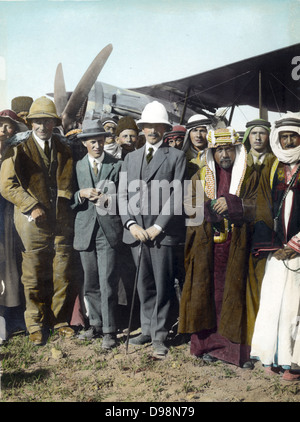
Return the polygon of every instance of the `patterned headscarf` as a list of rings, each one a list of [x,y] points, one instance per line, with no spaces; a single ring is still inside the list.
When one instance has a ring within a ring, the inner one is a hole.
[[[223,145],[234,145],[236,149],[236,155],[234,163],[233,163],[231,180],[229,193],[234,195],[239,196],[241,187],[247,167],[247,153],[245,148],[241,141],[239,141],[239,135],[233,128],[229,127],[227,128],[223,128],[209,131],[208,138],[208,148],[206,152],[206,167],[205,190],[206,195],[210,199],[216,199],[217,188],[216,183],[216,173],[215,162],[213,154],[213,149]]]
[[[300,146],[290,149],[284,150],[281,146],[279,136],[280,132],[284,132],[289,131],[295,132],[300,136],[300,113],[295,113],[289,112],[280,119],[281,120],[276,121],[271,131],[270,140],[270,145],[274,155],[278,158],[281,162],[289,164],[294,163],[300,160]]]
[[[207,137],[208,143],[208,148],[216,148],[221,145],[235,144],[233,145],[241,144],[241,141],[239,141],[239,133],[237,133],[232,127],[229,127],[225,128],[221,128],[214,130],[210,130]]]

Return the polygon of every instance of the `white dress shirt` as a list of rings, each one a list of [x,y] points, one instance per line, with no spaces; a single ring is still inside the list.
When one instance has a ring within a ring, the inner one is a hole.
[[[94,162],[96,162],[97,163],[98,173],[99,174],[102,164],[104,157],[104,153],[102,153],[100,157],[97,158],[93,157],[89,154],[88,153],[88,158],[90,165],[93,170],[94,167]]]
[[[35,140],[39,145],[44,152],[45,144],[45,140],[40,139],[33,131],[32,133]],[[49,144],[49,148],[51,151],[51,139],[52,138],[48,139]]]
[[[92,156],[88,153],[88,158],[91,169],[93,171],[94,166],[94,162],[98,163],[97,164],[98,172],[98,175],[101,169],[102,164],[104,157],[104,153],[102,153],[100,157],[96,158]],[[79,203],[83,203],[84,202],[86,198],[82,198],[80,195],[80,190],[78,193],[78,197]]]
[[[145,146],[145,155],[147,155],[149,150],[149,148],[153,148],[153,157],[158,148],[162,145],[163,141],[162,139],[161,141],[155,144],[151,144],[146,141]]]

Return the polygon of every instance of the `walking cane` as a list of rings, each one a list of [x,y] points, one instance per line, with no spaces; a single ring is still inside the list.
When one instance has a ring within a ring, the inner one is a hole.
[[[126,344],[126,354],[127,356],[128,349],[129,339],[131,328],[133,312],[134,305],[136,292],[138,279],[139,272],[141,259],[143,242],[140,242],[138,253],[138,257],[137,266],[134,283],[132,299],[131,306],[129,321],[128,326],[128,330]]]

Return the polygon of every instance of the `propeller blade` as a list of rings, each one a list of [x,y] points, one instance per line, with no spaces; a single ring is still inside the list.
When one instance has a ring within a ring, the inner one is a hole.
[[[73,92],[62,114],[67,116],[70,119],[75,118],[76,114],[88,95],[92,87],[96,81],[98,76],[105,64],[108,58],[112,51],[112,44],[109,44],[99,53],[90,65]]]
[[[68,96],[66,92],[63,72],[62,65],[60,62],[57,67],[55,76],[54,85],[54,100],[56,107],[58,115],[61,116],[67,104],[68,100]]]

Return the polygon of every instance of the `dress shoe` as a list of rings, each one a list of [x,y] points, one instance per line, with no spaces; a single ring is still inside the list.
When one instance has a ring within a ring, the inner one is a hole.
[[[129,339],[129,344],[134,345],[143,345],[151,342],[151,336],[142,334],[141,334],[136,337]]]
[[[153,340],[152,345],[154,352],[154,356],[161,357],[165,356],[168,352],[168,349],[162,341]]]
[[[250,370],[254,369],[254,365],[252,361],[247,361],[242,365],[242,369],[250,369]]]
[[[217,361],[218,359],[207,353],[208,354],[204,354],[202,357],[202,360],[207,363],[212,363]]]
[[[91,326],[91,327],[84,331],[82,331],[79,333],[77,338],[80,340],[91,340],[100,337],[102,333],[102,329],[101,327]]]
[[[45,344],[44,335],[43,337],[43,332],[40,330],[29,334],[29,340],[35,345],[40,346]]]
[[[58,327],[58,332],[59,336],[66,338],[70,338],[74,336],[75,332],[74,331],[71,327],[68,326]]]
[[[107,333],[109,334],[104,334],[104,335],[101,347],[104,349],[111,349],[117,346],[117,343],[116,334],[112,333]]]
[[[286,381],[296,381],[300,380],[300,373],[298,372],[293,373],[289,370],[285,370],[283,374],[282,379]]]

